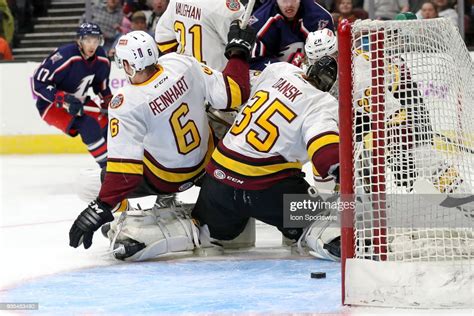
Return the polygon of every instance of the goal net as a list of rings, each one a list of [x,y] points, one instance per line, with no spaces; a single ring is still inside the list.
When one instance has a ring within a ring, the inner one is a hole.
[[[339,71],[341,158],[341,197],[352,202],[353,207],[343,210],[342,232],[343,298],[346,304],[390,306],[433,307],[472,307],[474,300],[474,239],[473,235],[474,217],[474,71],[473,62],[456,27],[445,19],[406,21],[358,21],[351,25],[343,23],[338,30],[339,44]]]

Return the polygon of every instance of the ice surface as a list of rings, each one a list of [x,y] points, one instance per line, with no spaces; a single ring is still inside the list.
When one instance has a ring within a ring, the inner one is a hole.
[[[105,255],[109,242],[99,234],[95,234],[92,248],[87,250],[68,247],[68,231],[72,222],[87,203],[79,200],[75,193],[75,180],[82,168],[96,168],[95,164],[88,155],[0,156],[1,176],[0,249],[2,256],[0,274],[0,302],[39,302],[41,312],[62,314],[65,309],[72,313],[132,313],[232,312],[275,312],[279,311],[322,312],[334,312],[340,309],[340,280],[339,264],[292,255],[289,250],[281,247],[281,234],[274,228],[261,223],[257,224],[257,248],[247,252],[234,252],[221,257],[188,257],[164,261],[135,264],[120,263]],[[178,197],[185,202],[191,202],[197,197],[198,189],[191,189]],[[324,280],[310,279],[310,272],[326,271],[329,277]],[[145,208],[153,204],[154,198],[132,200]],[[316,306],[312,301],[321,301]]]
[[[272,313],[325,313],[388,315],[472,315],[472,311],[459,310],[428,311],[340,307],[340,264],[292,255],[289,250],[281,247],[281,234],[274,228],[257,222],[257,247],[248,252],[232,252],[220,257],[194,257],[190,256],[158,262],[136,263],[120,263],[105,255],[109,243],[98,232],[90,249],[74,249],[68,246],[68,233],[70,225],[87,203],[79,200],[75,193],[75,180],[82,168],[96,168],[95,162],[87,155],[39,155],[35,156],[0,156],[0,253],[0,302],[38,302],[40,309],[31,314],[118,314],[122,315],[196,313],[212,314],[257,313],[261,315]],[[197,197],[198,189],[192,189],[179,196],[184,202],[192,202]],[[145,208],[153,204],[153,197],[131,201]],[[326,271],[327,279],[310,279],[310,272]]]
[[[129,264],[122,264],[64,273],[36,280],[8,291],[2,300],[12,302],[39,302],[41,312],[52,314],[61,314],[65,309],[70,313],[83,313],[99,312],[108,314],[127,313],[133,314],[216,313],[255,312],[263,313],[292,312],[336,312],[340,310],[340,293],[334,290],[340,283],[339,264],[310,259],[296,260],[269,259],[265,260],[170,261]],[[327,279],[310,279],[310,273],[314,271],[326,271]]]

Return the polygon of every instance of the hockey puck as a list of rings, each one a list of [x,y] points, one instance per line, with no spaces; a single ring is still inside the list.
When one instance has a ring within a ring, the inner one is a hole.
[[[326,278],[326,273],[324,272],[312,272],[311,274],[311,278],[317,279],[321,279]]]

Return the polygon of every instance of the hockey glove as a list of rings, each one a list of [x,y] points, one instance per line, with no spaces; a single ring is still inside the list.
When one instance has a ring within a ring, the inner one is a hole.
[[[69,233],[69,242],[70,246],[76,248],[83,243],[86,250],[91,246],[92,242],[93,233],[99,229],[105,223],[113,221],[114,218],[110,209],[113,209],[98,199],[94,200],[96,201],[91,202],[87,208],[83,211],[80,214],[74,222]]]
[[[83,108],[84,104],[78,99],[74,96],[69,94],[64,95],[65,104],[66,102],[65,107],[68,113],[72,115],[73,116],[81,116],[83,113]]]
[[[328,171],[328,175],[333,177],[336,184],[340,184],[340,164],[338,163],[336,164],[331,166]]]
[[[256,39],[256,32],[252,27],[248,26],[244,29],[240,28],[239,20],[235,20],[231,23],[228,35],[228,43],[225,49],[225,55],[228,59],[235,54],[239,55],[248,61],[250,58],[250,53]]]

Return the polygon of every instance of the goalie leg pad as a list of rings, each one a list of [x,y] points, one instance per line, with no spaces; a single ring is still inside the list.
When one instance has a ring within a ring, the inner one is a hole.
[[[114,221],[111,226],[111,230],[116,234],[108,234],[111,239],[112,247],[116,248],[116,243],[120,244],[130,240],[136,243],[142,243],[146,247],[124,259],[128,261],[141,261],[155,258],[169,253],[193,250],[199,243],[198,238],[199,234],[197,228],[189,217],[185,215],[189,210],[181,210],[186,206],[177,206],[174,208],[155,208],[147,210],[135,210],[126,212],[125,217],[120,224],[120,220]]]
[[[332,217],[337,215],[337,210],[333,211],[325,211],[321,213],[323,219],[313,222],[302,236],[298,243],[304,242],[309,249],[309,254],[317,258],[332,261],[340,261],[340,241],[341,231],[339,222]]]

